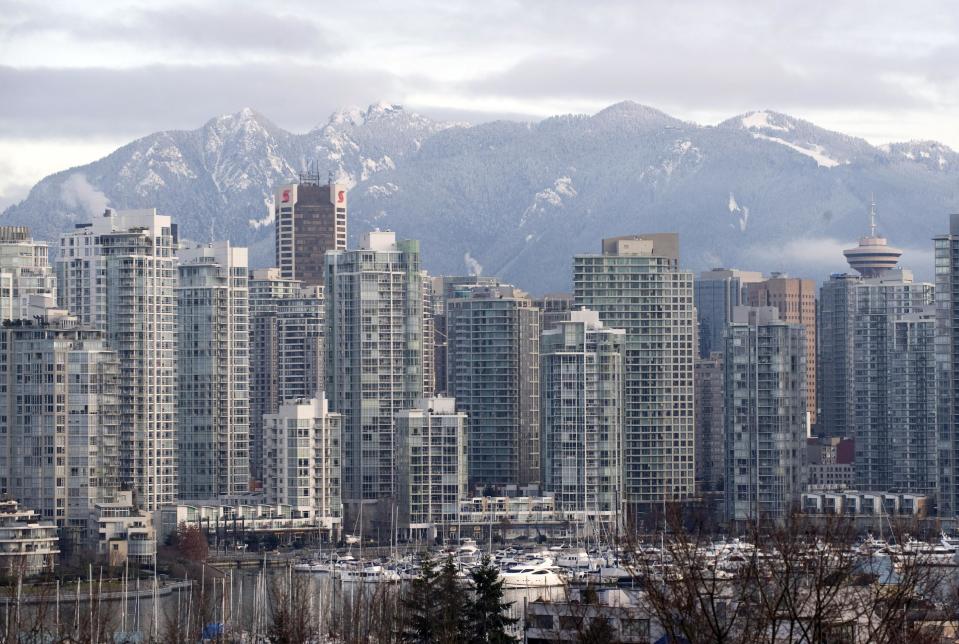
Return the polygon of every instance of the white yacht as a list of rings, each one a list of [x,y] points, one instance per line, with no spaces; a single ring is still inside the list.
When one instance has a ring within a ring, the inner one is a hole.
[[[507,569],[499,572],[505,588],[531,588],[560,586],[564,585],[564,580],[555,570],[550,559],[545,558],[518,563]]]
[[[917,564],[931,566],[953,566],[957,565],[956,557],[957,551],[956,547],[940,543],[930,544],[909,538],[898,552],[898,559],[903,560],[913,558]]]
[[[464,562],[477,562],[481,560],[483,554],[475,540],[469,538],[465,538],[455,553],[457,559]]]
[[[395,571],[380,565],[366,565],[362,567],[350,568],[345,568],[340,571],[340,577],[343,582],[366,583],[388,583],[399,582],[401,578],[400,574]]]

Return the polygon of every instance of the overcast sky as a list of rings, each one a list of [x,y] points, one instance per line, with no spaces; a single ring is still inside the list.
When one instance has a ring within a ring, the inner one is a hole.
[[[711,124],[752,109],[776,109],[876,143],[912,139],[937,139],[959,149],[959,5],[948,2],[815,2],[704,2],[619,0],[608,2],[406,0],[402,2],[329,2],[278,0],[266,3],[191,0],[187,2],[98,2],[0,0],[0,208],[23,197],[31,185],[48,173],[99,158],[130,139],[163,129],[196,128],[213,116],[251,106],[289,130],[306,131],[338,108],[387,100],[430,115],[476,121],[502,118],[538,119],[555,113],[594,112],[614,102],[630,98],[688,120]]]

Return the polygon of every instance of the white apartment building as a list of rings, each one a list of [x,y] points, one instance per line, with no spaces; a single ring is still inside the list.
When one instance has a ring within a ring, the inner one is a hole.
[[[110,211],[88,224],[78,224],[75,230],[61,236],[57,267],[59,305],[78,317],[79,323],[104,332],[109,346],[118,354],[120,369],[119,389],[120,405],[119,459],[120,481],[136,490],[136,498],[145,509],[152,510],[175,500],[177,493],[176,395],[177,391],[176,285],[177,275],[175,252],[177,244],[176,228],[169,216],[158,215],[155,209]]]
[[[456,411],[455,399],[446,397],[418,399],[415,408],[401,411],[397,415],[397,528],[412,538],[435,538],[438,526],[453,524],[458,520],[459,501],[466,496],[468,480],[467,443],[467,415]]]
[[[582,309],[568,312],[569,320],[556,322],[553,328],[542,333],[540,361],[543,462],[543,490],[553,493],[561,511],[581,511],[592,521],[610,522],[620,515],[623,498],[623,445],[625,378],[625,330],[605,328],[596,312]]]
[[[263,497],[266,504],[290,506],[294,517],[319,520],[326,530],[337,531],[342,521],[341,473],[342,465],[342,420],[340,414],[331,412],[325,395],[319,392],[314,398],[284,402],[277,413],[264,415],[264,458]]]
[[[725,337],[724,368],[725,396],[725,514],[728,521],[751,522],[767,519],[782,519],[799,507],[807,436],[806,394],[805,329],[801,324],[791,324],[781,321],[776,307],[736,307]]]
[[[77,543],[87,543],[94,536],[89,533],[89,515],[95,503],[111,498],[117,486],[119,364],[116,352],[107,349],[102,332],[78,324],[77,318],[54,306],[52,295],[32,295],[28,319],[5,323],[0,330],[0,426],[0,494],[15,499],[61,529],[63,535]]]
[[[0,501],[0,545],[0,573],[14,578],[29,576],[54,570],[59,553],[57,527],[52,521],[43,520],[32,510],[21,508],[15,500]]]
[[[121,565],[128,561],[144,565],[154,564],[157,542],[154,521],[154,513],[140,510],[135,504],[132,492],[120,490],[113,500],[96,503],[91,519],[96,531],[96,545],[98,554],[106,558],[111,566]]]
[[[0,226],[0,321],[20,319],[27,317],[30,296],[37,294],[56,295],[56,277],[48,259],[48,246],[46,242],[33,241],[27,227]]]

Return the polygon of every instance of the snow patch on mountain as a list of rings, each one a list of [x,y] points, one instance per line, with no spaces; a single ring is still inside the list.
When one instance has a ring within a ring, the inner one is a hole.
[[[787,132],[794,129],[794,125],[789,121],[779,115],[764,111],[749,112],[740,119],[742,127],[749,129],[758,129],[773,130]]]
[[[535,194],[532,204],[528,206],[520,218],[519,226],[523,226],[534,216],[544,213],[548,207],[563,207],[563,198],[576,198],[577,192],[573,186],[571,177],[567,176],[562,176],[555,180],[552,187],[548,187],[541,191]]]
[[[768,141],[780,144],[808,157],[812,158],[821,167],[832,168],[841,164],[841,162],[829,156],[823,146],[813,143],[809,143],[801,145],[784,140],[780,138],[768,136],[757,132],[751,132],[754,138]]]
[[[692,164],[698,164],[703,160],[704,156],[700,149],[694,146],[691,140],[687,139],[679,139],[674,142],[671,152],[671,156],[663,161],[661,167],[667,177],[671,177],[673,173],[685,160]],[[653,167],[649,169],[655,170]]]
[[[366,158],[362,158],[362,171],[360,177],[360,181],[366,181],[374,174],[389,169],[391,170],[397,168],[394,162],[387,154],[377,160]]]
[[[260,228],[272,225],[275,220],[275,204],[273,198],[264,198],[263,202],[266,209],[266,215],[260,219],[249,219],[248,224],[252,229],[257,230]]]
[[[730,213],[737,216],[739,228],[741,232],[745,232],[748,223],[749,215],[749,208],[744,206],[739,205],[733,193],[730,191],[727,207]]]
[[[907,142],[887,144],[879,147],[894,159],[905,159],[909,161],[918,163],[932,170],[944,171],[959,164],[959,155],[946,145],[933,141],[911,141]]]
[[[399,191],[399,187],[395,184],[391,182],[388,182],[383,185],[373,185],[366,188],[366,194],[374,198],[385,198],[390,196]]]

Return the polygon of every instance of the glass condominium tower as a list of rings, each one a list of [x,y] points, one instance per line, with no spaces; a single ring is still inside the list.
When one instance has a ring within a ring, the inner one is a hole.
[[[250,410],[249,345],[249,306],[247,249],[223,242],[181,249],[179,255],[178,310],[178,396],[179,496],[185,499],[209,499],[248,492],[249,474],[249,414]]]
[[[937,502],[939,515],[945,517],[955,517],[959,508],[959,481],[955,471],[959,464],[959,358],[959,214],[950,214],[949,233],[935,237],[935,286],[936,320],[935,353],[938,390],[937,429],[938,460],[937,467]]]
[[[478,286],[464,290],[446,302],[447,328],[447,367],[448,389],[457,402],[457,409],[469,415],[469,478],[472,485],[526,485],[539,482],[540,474],[539,344],[540,338],[540,313],[526,293],[514,287],[504,286]]]
[[[326,371],[327,394],[332,410],[343,415],[344,501],[353,503],[393,498],[395,490],[395,416],[399,411],[412,408],[423,393],[423,290],[418,241],[397,241],[393,232],[376,231],[365,234],[359,249],[326,253]]]
[[[626,360],[625,379],[624,477],[626,501],[634,511],[645,512],[664,502],[688,499],[695,495],[694,428],[694,363],[697,351],[695,344],[695,311],[693,303],[693,273],[679,269],[679,235],[666,233],[620,237],[603,240],[601,254],[575,256],[573,273],[575,306],[595,310],[606,327],[625,329]]]

